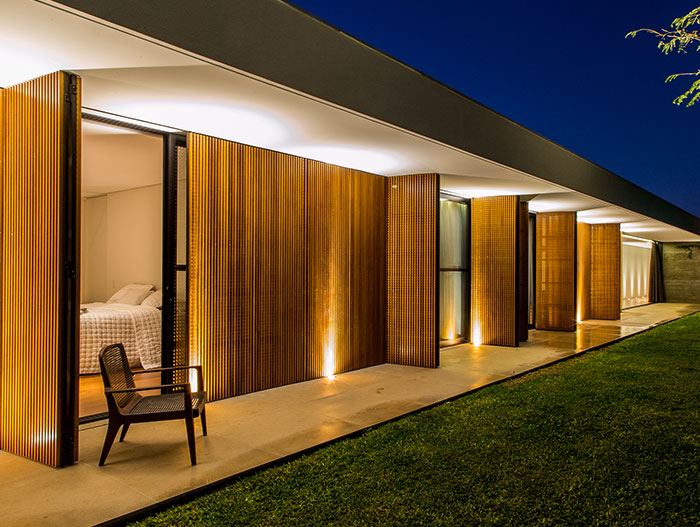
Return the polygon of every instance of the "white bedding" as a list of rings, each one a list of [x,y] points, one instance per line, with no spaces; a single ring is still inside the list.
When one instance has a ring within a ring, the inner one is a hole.
[[[137,305],[91,303],[81,305],[82,308],[87,308],[87,312],[80,312],[80,374],[99,373],[98,353],[107,344],[123,343],[130,366],[142,366],[147,369],[161,366],[161,311],[154,307]]]

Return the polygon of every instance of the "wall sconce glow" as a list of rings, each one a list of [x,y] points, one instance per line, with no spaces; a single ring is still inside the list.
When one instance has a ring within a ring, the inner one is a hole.
[[[285,149],[285,152],[295,155],[344,167],[351,168],[377,174],[382,174],[400,168],[400,160],[386,152],[361,148],[318,145],[307,145],[305,146],[294,146]]]

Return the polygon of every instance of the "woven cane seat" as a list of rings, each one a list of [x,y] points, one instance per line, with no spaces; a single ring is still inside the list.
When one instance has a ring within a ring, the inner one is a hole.
[[[184,394],[181,392],[167,394],[142,397],[137,401],[135,405],[126,412],[130,415],[138,415],[184,411]],[[195,392],[191,393],[193,410],[198,410],[206,401],[206,392]]]

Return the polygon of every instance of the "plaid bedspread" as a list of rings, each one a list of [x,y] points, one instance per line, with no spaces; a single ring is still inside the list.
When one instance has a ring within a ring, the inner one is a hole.
[[[154,307],[117,304],[90,303],[81,305],[88,310],[80,315],[80,374],[99,373],[98,353],[106,344],[123,343],[130,366],[142,366],[147,369],[161,366],[161,311]]]

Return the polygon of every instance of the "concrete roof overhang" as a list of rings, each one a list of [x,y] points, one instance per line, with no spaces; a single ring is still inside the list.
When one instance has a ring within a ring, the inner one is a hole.
[[[83,78],[83,106],[182,130],[189,130],[389,176],[428,172],[441,173],[441,188],[466,197],[506,194],[528,195],[532,211],[578,210],[580,221],[621,223],[624,232],[659,241],[700,241],[700,219],[532,132],[455,91],[280,0],[232,1],[194,3],[183,0],[58,0],[5,0],[0,25],[0,87],[60,69],[75,71]]]

